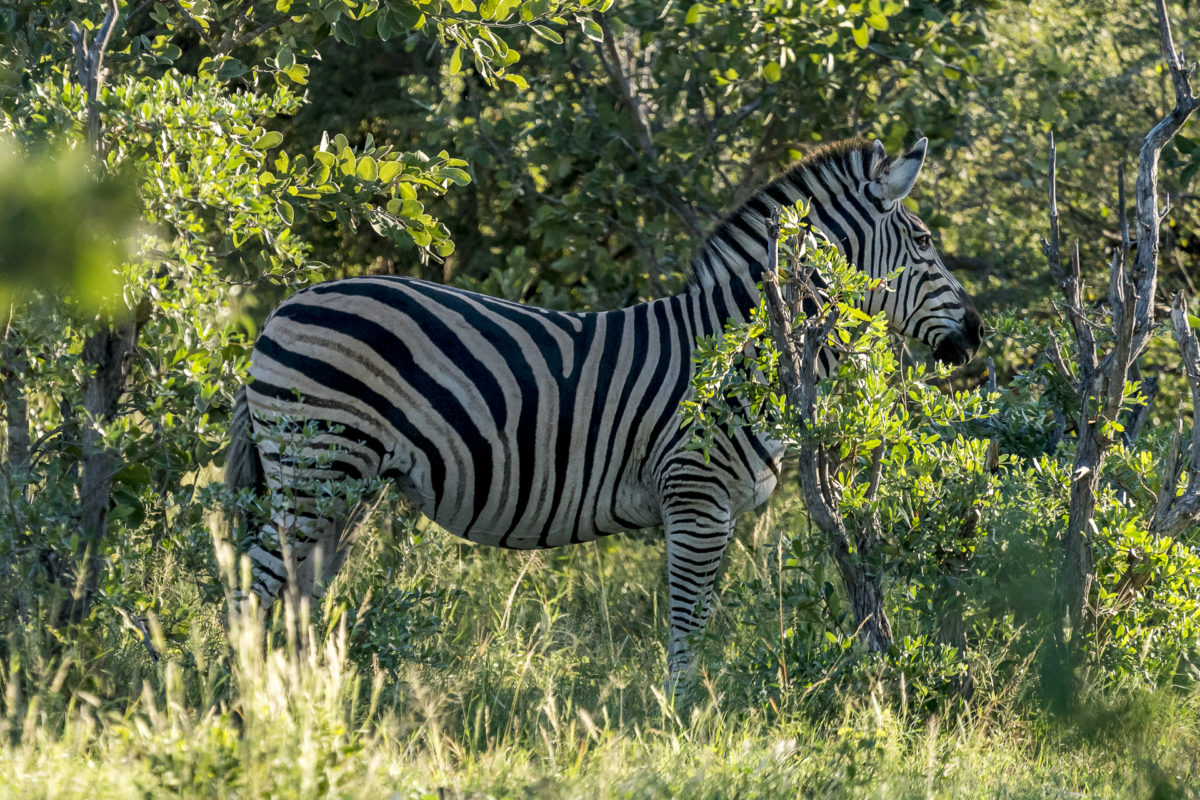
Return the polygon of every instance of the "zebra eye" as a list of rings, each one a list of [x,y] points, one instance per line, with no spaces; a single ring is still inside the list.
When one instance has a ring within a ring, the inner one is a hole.
[[[923,250],[931,246],[932,241],[930,235],[925,233],[921,233],[914,236],[914,241],[917,247]]]

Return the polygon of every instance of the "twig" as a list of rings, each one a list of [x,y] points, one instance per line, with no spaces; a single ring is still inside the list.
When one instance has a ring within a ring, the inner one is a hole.
[[[1048,201],[1049,207],[1049,238],[1042,238],[1042,248],[1047,260],[1049,270],[1052,277],[1061,290],[1066,291],[1066,279],[1061,266],[1059,216],[1057,204],[1057,190],[1056,147],[1052,131],[1048,139],[1049,155],[1048,163],[1049,177]]]

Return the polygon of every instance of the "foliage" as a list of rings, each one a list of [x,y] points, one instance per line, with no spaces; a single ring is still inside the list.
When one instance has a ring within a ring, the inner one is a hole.
[[[864,292],[893,290],[850,267],[833,246],[813,243],[792,254],[781,282],[792,287],[793,276],[819,273],[830,288],[821,290],[817,318],[835,320],[825,345],[836,361],[831,374],[823,380],[811,424],[788,401],[779,381],[779,355],[770,332],[765,298],[750,322],[731,326],[697,348],[693,398],[684,403],[684,424],[694,428],[692,446],[706,450],[716,427],[746,426],[793,447],[803,441],[818,441],[834,459],[829,491],[850,528],[878,527],[883,541],[875,551],[858,554],[876,581],[895,582],[901,610],[911,619],[905,650],[937,649],[936,640],[963,648],[962,631],[948,632],[949,625],[962,626],[959,600],[970,579],[966,566],[977,544],[975,524],[994,480],[991,474],[1008,456],[989,466],[989,442],[972,436],[968,426],[991,416],[991,397],[981,392],[944,392],[930,382],[950,374],[946,367],[932,371],[920,364],[902,364],[889,339],[885,316],[870,317],[860,309]],[[833,592],[822,589],[838,635],[851,642],[858,620],[846,610],[838,610]],[[802,554],[809,560],[823,558],[818,548]],[[785,224],[784,237],[796,234],[796,224]],[[792,539],[793,550],[808,537]]]

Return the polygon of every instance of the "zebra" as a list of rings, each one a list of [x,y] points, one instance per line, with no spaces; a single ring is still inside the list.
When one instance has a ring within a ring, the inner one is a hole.
[[[850,263],[880,279],[904,266],[891,291],[873,290],[862,300],[866,313],[884,312],[894,331],[927,342],[941,362],[966,363],[983,340],[982,320],[962,286],[945,268],[922,221],[903,204],[924,164],[927,139],[892,161],[881,144],[852,140],[821,148],[757,191],[711,231],[692,263],[692,274],[682,293],[611,312],[577,313],[543,309],[406,277],[364,276],[314,284],[283,301],[269,316],[253,349],[249,383],[239,392],[232,421],[226,480],[231,489],[269,490],[279,505],[250,538],[251,588],[261,614],[287,584],[302,597],[319,598],[346,556],[348,505],[305,486],[387,478],[437,525],[472,542],[514,549],[552,548],[661,524],[665,531],[669,605],[667,687],[674,692],[687,685],[693,659],[689,642],[706,627],[715,577],[739,515],[765,501],[779,480],[784,447],[745,428],[717,434],[706,455],[686,447],[692,432],[679,421],[680,402],[690,396],[696,339],[721,333],[728,321],[745,321],[758,306],[767,244],[766,221],[778,207],[808,202],[808,223],[837,246]]]

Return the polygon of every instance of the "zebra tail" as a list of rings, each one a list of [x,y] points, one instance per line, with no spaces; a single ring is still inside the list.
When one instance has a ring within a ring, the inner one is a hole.
[[[247,398],[246,388],[242,387],[237,394],[229,431],[229,442],[225,462],[225,484],[232,500],[243,489],[250,489],[255,495],[259,494],[265,485],[264,474],[256,446],[251,437],[252,432],[250,411]]]

